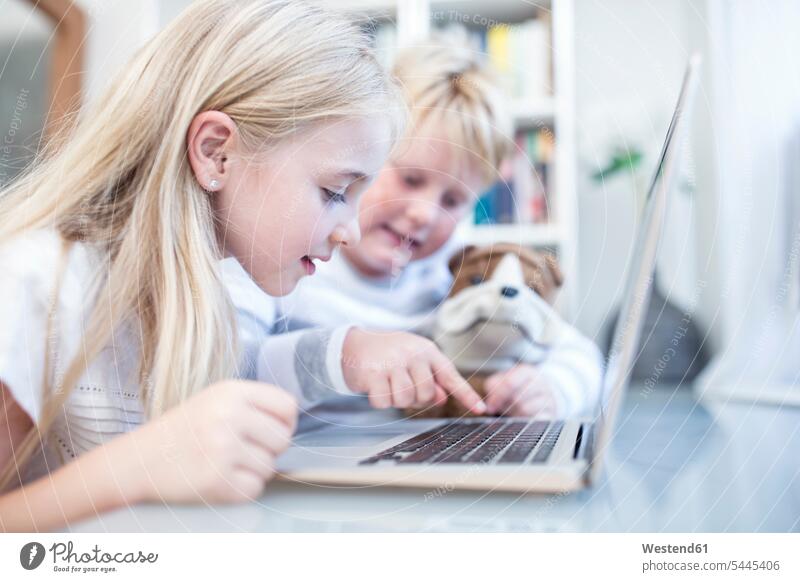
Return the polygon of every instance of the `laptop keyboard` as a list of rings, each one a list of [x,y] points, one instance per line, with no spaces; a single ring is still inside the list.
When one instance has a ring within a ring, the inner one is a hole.
[[[371,464],[383,461],[393,461],[399,464],[433,464],[456,463],[482,464],[491,463],[543,463],[547,461],[563,429],[563,421],[521,421],[517,419],[498,419],[486,421],[467,420],[455,421],[425,432],[361,461],[360,464]]]

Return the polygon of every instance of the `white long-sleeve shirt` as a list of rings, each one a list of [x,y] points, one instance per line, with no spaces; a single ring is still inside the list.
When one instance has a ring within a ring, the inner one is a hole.
[[[278,385],[294,395],[303,409],[338,394],[352,395],[344,380],[342,369],[342,345],[350,325],[336,325],[304,329],[286,333],[283,326],[278,325],[276,300],[261,290],[244,269],[234,258],[228,258],[221,262],[221,276],[236,310],[237,322],[237,336],[240,343],[241,355],[239,377],[247,379],[257,379]]]

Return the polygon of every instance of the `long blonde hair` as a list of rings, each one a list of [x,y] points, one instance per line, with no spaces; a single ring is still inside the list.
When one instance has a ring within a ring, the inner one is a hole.
[[[140,380],[147,418],[153,418],[213,382],[233,376],[237,363],[236,334],[232,309],[216,269],[220,255],[209,197],[197,182],[187,161],[186,134],[191,121],[200,111],[223,111],[235,122],[244,144],[257,150],[317,121],[385,112],[395,123],[395,135],[401,131],[405,115],[400,94],[371,54],[364,34],[344,17],[307,2],[295,0],[204,0],[196,2],[140,50],[92,107],[83,111],[70,134],[54,139],[34,166],[0,197],[0,245],[31,229],[54,228],[68,244],[78,240],[100,248],[104,258],[97,296],[80,352],[67,368],[54,390],[50,386],[40,421],[15,453],[15,461],[0,474],[0,489],[10,481],[33,452],[90,361],[111,341],[115,328],[130,323],[140,335]]]

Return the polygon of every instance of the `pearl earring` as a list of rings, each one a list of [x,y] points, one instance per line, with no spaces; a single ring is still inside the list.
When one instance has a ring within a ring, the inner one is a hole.
[[[219,184],[218,180],[214,179],[212,179],[209,184],[209,188],[212,189],[216,189],[219,185]]]

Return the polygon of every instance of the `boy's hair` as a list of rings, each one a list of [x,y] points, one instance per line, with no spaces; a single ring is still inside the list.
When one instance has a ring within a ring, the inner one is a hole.
[[[44,386],[45,401],[39,423],[15,452],[17,462],[30,456],[86,367],[110,341],[119,325],[135,330],[139,336],[140,378],[147,417],[154,418],[211,383],[234,376],[238,363],[234,316],[218,272],[219,248],[210,198],[197,181],[187,160],[186,132],[195,115],[208,109],[224,112],[235,122],[243,143],[255,154],[315,122],[382,114],[394,121],[394,134],[402,133],[407,113],[400,92],[371,53],[368,36],[342,14],[302,0],[200,0],[192,4],[140,50],[116,76],[105,94],[81,114],[73,131],[58,136],[31,169],[0,196],[0,245],[30,229],[55,228],[66,242],[84,241],[102,252],[96,299],[79,352],[60,378],[60,386]],[[0,479],[0,489],[14,471],[13,465]]]
[[[397,51],[392,72],[403,88],[411,111],[412,125],[408,132],[414,132],[431,123],[444,127],[449,141],[464,153],[463,159],[470,153],[483,160],[481,171],[487,185],[497,180],[500,164],[510,153],[513,147],[513,126],[499,81],[484,55],[453,36],[434,35],[429,42]]]

